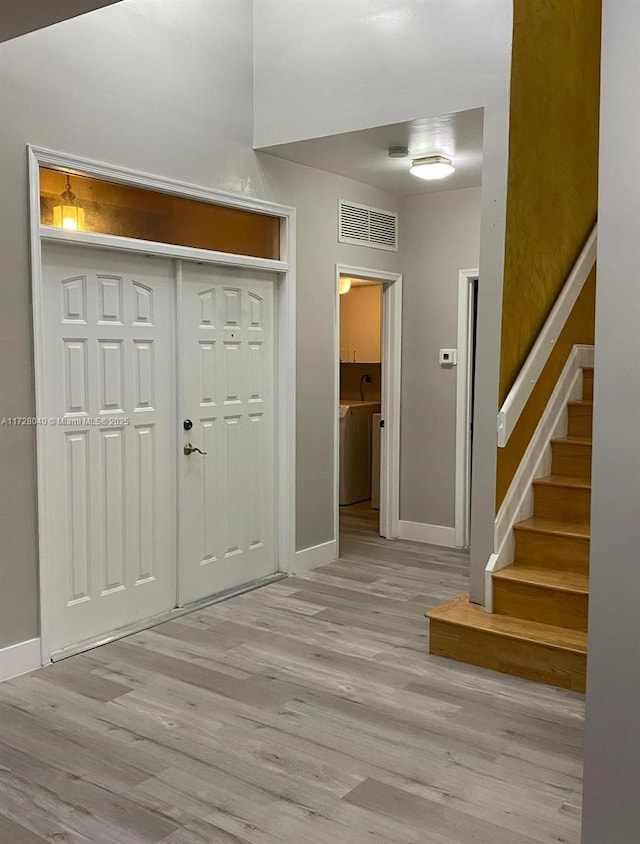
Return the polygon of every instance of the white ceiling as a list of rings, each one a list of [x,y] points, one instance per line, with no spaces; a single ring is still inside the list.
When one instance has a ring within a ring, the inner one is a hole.
[[[345,176],[402,196],[406,196],[479,186],[481,182],[483,126],[483,108],[341,134],[269,147],[264,152],[319,169]],[[455,173],[443,180],[429,182],[408,174],[411,158],[438,153],[451,158],[455,167]],[[388,156],[389,146],[403,146],[409,147],[409,158],[393,159]]]
[[[8,40],[27,33],[76,16],[119,2],[121,0],[0,0],[0,42]]]

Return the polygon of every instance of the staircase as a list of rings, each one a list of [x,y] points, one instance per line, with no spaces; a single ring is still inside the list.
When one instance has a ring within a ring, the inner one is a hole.
[[[590,536],[591,450],[593,369],[583,369],[583,400],[568,403],[568,436],[552,441],[552,475],[534,480],[534,516],[515,525],[515,560],[511,566],[493,574],[494,614],[486,613],[482,607],[470,603],[466,594],[426,614],[430,621],[430,653],[584,693],[586,677],[589,545]]]

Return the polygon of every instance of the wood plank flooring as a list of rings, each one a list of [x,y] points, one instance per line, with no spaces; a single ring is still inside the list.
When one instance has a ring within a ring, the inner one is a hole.
[[[579,844],[583,697],[428,655],[423,612],[467,588],[467,557],[461,552],[376,537],[377,514],[362,504],[343,511],[340,560],[302,577],[291,578],[0,685],[0,844],[367,844]]]

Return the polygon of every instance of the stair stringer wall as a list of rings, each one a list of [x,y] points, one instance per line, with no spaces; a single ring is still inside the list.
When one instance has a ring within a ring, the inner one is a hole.
[[[575,345],[570,354],[506,494],[494,522],[494,550],[485,568],[485,610],[493,613],[493,572],[506,568],[514,562],[515,541],[513,525],[532,516],[534,511],[533,480],[551,473],[551,439],[566,436],[568,424],[567,402],[582,398],[582,367],[593,367],[594,346]]]

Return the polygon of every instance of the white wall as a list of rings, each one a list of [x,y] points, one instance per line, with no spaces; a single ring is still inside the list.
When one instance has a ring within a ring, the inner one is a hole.
[[[0,45],[0,181],[3,185],[0,206],[0,275],[3,284],[0,314],[0,416],[33,416],[34,409],[28,234],[26,144],[30,143],[224,189],[262,194],[264,189],[252,141],[252,0],[128,0]],[[37,601],[35,438],[33,429],[0,427],[0,536],[2,540],[3,587],[0,591],[0,647],[37,636]]]
[[[401,264],[403,275],[403,351],[400,493],[400,518],[407,521],[454,527],[455,506],[456,368],[441,368],[438,359],[438,349],[457,347],[458,274],[460,269],[477,268],[479,260],[481,202],[480,187],[465,190],[447,191],[406,198],[402,205],[402,223],[400,231]]]
[[[299,242],[298,317],[303,327],[298,346],[299,442],[297,548],[304,548],[333,539],[331,459],[334,414],[332,352],[334,262],[362,263],[362,248],[337,245],[336,231],[338,195],[396,210],[397,198],[346,180],[256,153],[252,149],[253,106],[252,3],[246,0],[128,0],[113,6],[0,45],[0,112],[4,117],[0,134],[0,275],[3,285],[0,313],[0,416],[34,416],[34,404],[28,234],[26,147],[29,143],[195,183],[297,205]],[[2,540],[3,587],[0,591],[0,647],[38,636],[35,457],[34,429],[0,427],[0,536]],[[396,269],[397,256],[378,252],[372,261],[382,269]]]
[[[299,328],[297,342],[297,493],[296,497],[297,551],[334,540],[333,428],[337,411],[334,398],[335,356],[334,335],[335,263],[396,272],[400,270],[399,253],[337,243],[338,197],[391,211],[399,211],[399,198],[361,183],[268,155],[261,155],[267,197],[296,206],[297,212],[297,315]]]
[[[640,89],[640,56],[637,45],[640,28],[640,4],[635,0],[603,0],[603,24],[598,243],[598,281],[596,297],[595,376],[589,625],[583,828],[583,844],[636,844],[640,835],[640,733],[638,729],[640,699],[640,403],[638,368],[640,357],[640,287],[638,283],[640,200],[640,113],[637,93]]]
[[[461,0],[316,0],[312,3],[295,0],[255,0],[255,145],[261,148],[318,136],[333,134],[484,106],[484,152],[476,388],[472,506],[471,598],[484,601],[484,568],[493,548],[493,524],[495,516],[496,434],[506,199],[512,11],[512,0],[486,0],[480,4]]]
[[[337,247],[333,225],[318,209],[333,206],[338,194],[392,209],[394,199],[363,186],[255,154],[253,148],[252,0],[129,0],[0,45],[0,114],[5,115],[0,136],[0,274],[4,282],[0,315],[0,416],[31,416],[34,410],[27,206],[26,144],[31,143],[195,183],[298,204],[300,241],[299,316],[306,329],[299,342],[299,443],[297,548],[302,548],[332,539],[330,466],[324,459],[333,419],[330,367],[319,363],[331,348],[333,263],[373,264],[373,253],[358,247]],[[367,126],[422,114],[485,105],[485,186],[483,190],[483,285],[488,294],[484,327],[493,325],[496,349],[487,348],[487,360],[496,364],[500,322],[493,309],[500,292],[505,189],[510,11],[508,0],[494,0],[495,21],[488,26],[485,3],[481,27],[464,0],[454,0],[450,25],[441,28],[429,54],[419,43],[409,60],[402,27],[386,29],[397,72],[389,77],[399,99],[356,88],[357,99],[368,102]],[[32,428],[2,428],[0,432],[0,534],[3,544],[4,589],[0,591],[0,647],[37,636],[37,595],[35,438]],[[330,92],[336,109],[324,110],[321,73],[313,90],[304,92],[304,62],[300,62],[294,97],[286,104],[281,92],[271,96],[265,88],[277,58],[287,64],[287,50],[298,50],[280,13],[291,11],[297,21],[302,53],[312,74],[327,66],[334,38],[346,23],[350,38],[363,44],[377,25],[368,12],[398,6],[378,0],[300,4],[285,0],[256,0],[257,24],[269,10],[284,27],[280,54],[265,63],[265,43],[260,25],[257,75],[260,98],[295,120],[313,110],[328,120],[327,131],[344,122],[354,102],[350,85]],[[401,7],[412,12],[415,26],[424,32],[441,19],[443,5],[415,1]],[[362,50],[354,51],[350,42],[341,59],[367,73]],[[440,61],[466,44],[460,72]],[[398,270],[395,256],[379,252],[374,267]],[[485,377],[493,416],[498,375]],[[436,84],[429,93],[424,79],[453,80]],[[325,23],[313,35],[319,10]],[[407,75],[407,60],[420,73]]]
[[[463,0],[317,0],[255,0],[255,144],[262,147],[483,106],[503,107],[510,65],[512,0],[486,0],[480,4]]]

